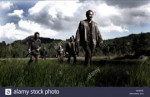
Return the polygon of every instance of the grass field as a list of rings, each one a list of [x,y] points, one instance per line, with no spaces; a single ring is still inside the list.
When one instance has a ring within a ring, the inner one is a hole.
[[[57,60],[53,59],[54,60],[47,59],[49,60],[39,60],[39,62],[38,63],[34,62],[32,64],[28,65],[28,59],[22,60],[17,60],[14,59],[10,60],[0,60],[0,85],[1,87],[6,86],[14,86],[18,87],[29,86],[36,86],[34,87],[43,86],[68,86],[66,87],[75,86],[87,86],[85,87],[92,86],[98,86],[102,87],[103,86],[150,86],[150,62],[148,59],[147,61],[134,59],[135,60],[104,60],[94,59],[92,65],[93,66],[88,67],[81,65],[83,64],[83,60],[78,59],[77,65],[69,64],[65,61],[65,62],[60,64]]]

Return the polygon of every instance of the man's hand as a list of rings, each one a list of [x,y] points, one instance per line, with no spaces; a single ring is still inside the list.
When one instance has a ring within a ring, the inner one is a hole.
[[[39,48],[35,50],[37,51],[40,51],[41,47],[38,47]]]
[[[31,49],[28,49],[28,53],[31,53]]]
[[[41,49],[36,49],[36,51],[39,51]]]
[[[66,56],[67,55],[70,53],[66,52]]]

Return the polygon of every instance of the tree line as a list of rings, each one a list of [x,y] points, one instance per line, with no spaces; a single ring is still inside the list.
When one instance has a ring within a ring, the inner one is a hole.
[[[98,56],[119,55],[139,55],[149,55],[150,53],[150,32],[144,33],[141,32],[140,34],[133,34],[129,35],[129,36],[112,39],[104,40],[104,44],[97,48],[94,54],[94,56]],[[5,41],[0,42],[0,58],[24,58],[28,52],[27,51],[28,43],[30,39],[33,36],[29,36],[23,40],[18,40],[13,42],[13,43],[8,44],[7,45]],[[42,37],[40,38],[42,43],[42,48],[46,48],[48,58],[49,57],[55,57],[57,50],[56,52],[58,46],[61,45],[65,50],[65,45],[66,41],[64,40],[56,39],[44,38]],[[82,48],[80,48],[80,52],[79,56],[84,56],[84,53]]]

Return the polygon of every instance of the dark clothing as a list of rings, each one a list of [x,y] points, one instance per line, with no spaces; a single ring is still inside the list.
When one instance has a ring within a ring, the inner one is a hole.
[[[48,52],[44,49],[41,50],[41,54],[40,54],[42,59],[46,59],[47,53]]]
[[[90,40],[91,41],[94,46],[95,44],[95,46],[99,44],[100,41],[102,41],[102,38],[99,30],[97,24],[93,21],[91,21],[90,25],[87,20],[82,20],[84,21],[80,21],[80,23],[76,33],[76,41],[78,42],[79,40],[80,46],[81,46]]]
[[[41,40],[39,39],[31,39],[30,44],[29,42],[29,47],[31,50],[31,55],[35,56],[40,55],[40,53],[38,49],[41,47]]]
[[[66,45],[66,52],[67,52],[72,55],[76,54],[75,42],[68,42]]]
[[[95,45],[93,45],[89,43],[87,45],[86,43],[83,47],[83,48],[85,52],[85,61],[84,65],[90,65],[91,63],[93,53],[95,49]]]
[[[92,23],[88,23],[89,28],[89,32],[87,32],[87,41],[88,43],[92,43]]]
[[[67,62],[70,63],[71,59],[72,56],[74,59],[73,63],[76,64],[76,55],[72,55],[70,54],[69,53]]]
[[[92,55],[94,51],[96,46],[99,45],[100,41],[102,41],[102,38],[99,30],[97,24],[93,21],[92,20],[90,24],[87,20],[82,20],[84,21],[80,21],[80,23],[76,33],[76,40],[78,44],[79,42],[80,46],[82,46],[85,52],[85,65],[90,65],[91,63]]]
[[[71,44],[72,43],[68,42],[66,44],[65,50],[66,48],[65,52],[71,53]]]
[[[47,51],[44,49],[42,50],[41,51],[41,56],[46,56],[47,55]]]
[[[66,45],[66,52],[68,52],[68,59],[67,61],[69,64],[72,56],[74,59],[74,64],[76,64],[76,46],[75,48],[76,45],[74,41],[70,42],[69,41]]]

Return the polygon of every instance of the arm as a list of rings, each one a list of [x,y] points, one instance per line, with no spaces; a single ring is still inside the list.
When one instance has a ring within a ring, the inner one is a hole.
[[[96,26],[97,37],[97,41],[98,45],[101,44],[103,44],[103,40],[100,32],[97,25]]]
[[[80,31],[81,27],[81,23],[80,21],[78,28],[76,32],[75,43],[75,47],[77,55],[78,55],[79,51],[79,47],[80,43],[79,40],[80,42]]]
[[[41,40],[39,40],[39,45],[37,51],[40,51],[41,47]]]
[[[80,40],[80,33],[79,33],[81,22],[80,23],[76,32],[76,34],[75,39],[78,44]]]

